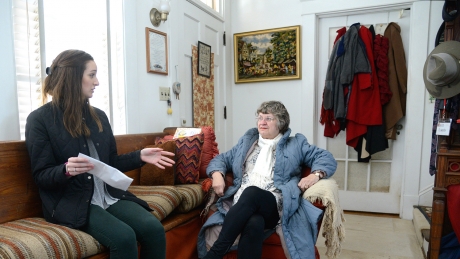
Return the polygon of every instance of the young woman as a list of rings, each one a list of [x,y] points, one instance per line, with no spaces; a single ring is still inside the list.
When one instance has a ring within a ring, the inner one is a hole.
[[[140,258],[165,258],[165,235],[163,226],[150,212],[151,210],[146,203],[127,191],[120,190],[106,184],[99,178],[87,172],[95,167],[87,159],[77,157],[80,152],[125,172],[137,168],[148,162],[162,168],[173,165],[174,161],[167,157],[175,154],[156,148],[147,148],[118,156],[115,141],[108,118],[104,112],[90,105],[89,101],[99,83],[97,77],[97,67],[92,57],[84,51],[76,50],[66,50],[59,54],[47,70],[47,76],[42,88],[42,100],[47,100],[49,94],[53,99],[28,115],[26,127],[26,143],[30,157],[33,177],[39,189],[45,219],[50,222],[79,229],[89,234],[110,250],[110,259],[138,259],[137,240],[141,245]]]

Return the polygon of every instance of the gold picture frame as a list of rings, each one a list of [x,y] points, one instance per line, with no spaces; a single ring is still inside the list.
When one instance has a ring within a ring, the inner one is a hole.
[[[300,25],[271,29],[240,33],[235,33],[233,38],[234,44],[234,77],[235,83],[246,83],[266,81],[284,80],[301,79],[301,58]]]
[[[161,74],[168,75],[168,55],[167,34],[147,27],[145,28],[146,38],[146,50],[147,72],[150,73],[156,73]]]

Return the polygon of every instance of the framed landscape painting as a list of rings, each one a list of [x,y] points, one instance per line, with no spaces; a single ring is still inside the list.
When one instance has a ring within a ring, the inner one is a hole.
[[[300,26],[294,26],[248,32],[234,34],[234,71],[235,83],[244,83],[279,80],[301,79]]]

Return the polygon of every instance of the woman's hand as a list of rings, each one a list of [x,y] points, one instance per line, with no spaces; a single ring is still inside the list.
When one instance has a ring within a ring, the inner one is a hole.
[[[320,180],[319,177],[314,174],[309,174],[309,175],[303,178],[299,181],[298,186],[301,190],[303,192],[307,190],[310,187],[315,184]]]
[[[72,176],[79,175],[79,174],[87,172],[93,169],[94,169],[94,164],[90,163],[88,159],[81,157],[72,157],[70,158],[69,158],[67,163],[66,166],[66,172]]]
[[[167,166],[169,167],[176,163],[175,162],[175,161],[170,158],[166,157],[167,156],[174,156],[174,153],[169,152],[164,150],[160,148],[145,148],[141,150],[141,160],[147,163],[149,163],[154,165],[161,169],[164,169],[166,165]]]
[[[212,187],[217,195],[220,197],[224,195],[225,182],[221,172],[217,171],[216,171],[211,174],[212,181]]]

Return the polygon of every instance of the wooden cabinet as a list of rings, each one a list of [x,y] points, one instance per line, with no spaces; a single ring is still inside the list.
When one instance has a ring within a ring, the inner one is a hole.
[[[449,137],[439,136],[438,139],[437,172],[435,176],[435,181],[433,189],[433,195],[432,214],[428,255],[428,259],[438,259],[440,249],[441,237],[451,232],[452,229],[447,211],[447,186],[460,184],[460,126],[458,130],[451,130]],[[455,40],[460,41],[460,14],[453,21],[445,23],[444,36],[444,41]],[[460,0],[447,1],[447,10],[455,10],[455,2]]]
[[[435,178],[432,209],[432,214],[428,255],[428,259],[438,259],[440,247],[441,237],[451,232],[452,230],[447,212],[447,202],[446,198],[447,192],[447,188],[449,185],[460,184],[460,146],[457,144],[449,144],[450,138],[443,138],[439,145],[437,163],[437,172]]]

